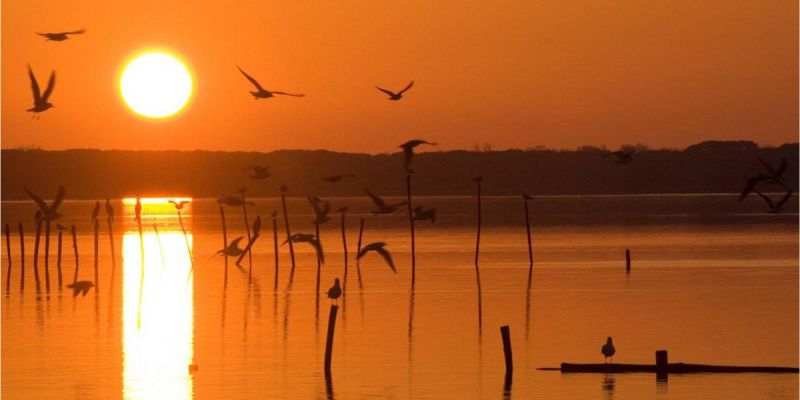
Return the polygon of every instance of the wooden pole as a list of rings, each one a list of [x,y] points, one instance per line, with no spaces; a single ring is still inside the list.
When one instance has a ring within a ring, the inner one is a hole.
[[[99,221],[96,217],[93,221],[93,227],[94,259],[94,276],[95,294],[99,289],[98,285],[99,283]]]
[[[113,287],[115,276],[116,259],[115,254],[115,247],[113,229],[113,220],[110,214],[107,218],[107,224],[109,240],[112,261],[111,280],[111,287]]]
[[[59,289],[61,289],[63,280],[62,279],[62,268],[61,270],[62,256],[63,234],[61,229],[58,230],[57,249],[57,265],[58,283]]]
[[[228,247],[227,234],[226,221],[224,209],[223,205],[219,205],[219,209],[221,218],[222,225],[223,239],[223,249],[226,249]],[[223,252],[224,258],[225,269],[224,270],[224,279],[225,285],[227,284],[228,270],[228,256],[226,252]]]
[[[281,196],[283,213],[285,225],[286,234],[288,242],[290,254],[291,264],[291,270],[290,274],[292,278],[295,270],[295,258],[293,246],[293,242],[291,240],[291,233],[286,202],[285,196],[286,188],[282,186],[281,191]]]
[[[20,290],[24,292],[25,274],[25,245],[24,230],[22,222],[18,222],[18,228],[20,247],[20,274],[21,278],[20,285]]]
[[[324,369],[326,376],[331,376],[331,361],[335,328],[336,319],[338,310],[338,305],[333,304],[330,309],[326,343],[325,358]]]
[[[34,257],[33,262],[35,278],[36,283],[37,291],[40,289],[40,285],[38,269],[38,259],[39,247],[41,232],[41,221],[36,221],[36,228],[34,248]]]
[[[278,286],[279,272],[279,263],[278,246],[279,248],[278,239],[278,234],[277,223],[274,213],[272,217],[273,240],[274,248],[273,247],[274,253],[274,285],[273,289],[276,291]]]
[[[655,352],[656,362],[656,379],[659,381],[666,381],[668,378],[668,370],[669,366],[668,361],[668,354],[667,350],[658,350]]]
[[[49,259],[50,225],[50,220],[45,220],[45,256],[44,260],[45,280],[46,291],[49,292],[50,288],[49,275]]]
[[[319,255],[317,253],[317,265],[316,284],[317,302],[319,301],[320,285],[321,262]],[[320,232],[318,223],[315,223],[315,230],[316,240],[321,244]]]
[[[365,219],[360,217],[359,231],[356,254],[360,253],[362,245],[362,240],[363,236]],[[362,279],[361,281],[360,259],[356,257],[357,276],[358,276],[359,283],[361,286]]]
[[[4,230],[6,241],[7,250],[8,268],[6,280],[6,293],[10,293],[10,285],[12,265],[11,243],[10,240],[10,228],[9,224],[5,224]]]
[[[71,225],[71,232],[75,264],[73,284],[77,282],[79,271],[79,254],[78,250],[76,230],[75,225]]]
[[[630,253],[630,249],[626,249],[626,273],[629,273],[631,268],[631,262]]]
[[[138,303],[137,318],[137,329],[141,328],[141,312],[143,296],[143,290],[145,275],[145,255],[143,237],[143,230],[142,225],[141,214],[137,212],[136,218],[140,244],[140,283]]]
[[[481,219],[482,215],[481,204],[481,177],[476,177],[477,187],[477,228],[476,243],[475,258],[474,262],[475,268],[478,287],[479,291],[481,285],[480,281],[479,260],[479,255],[481,232]]]
[[[532,245],[530,224],[529,217],[529,211],[527,198],[524,202],[525,220],[526,225],[527,239],[529,254],[529,274],[528,278],[529,286],[530,288],[530,283],[532,280],[532,270],[534,262],[533,255],[533,250]]]
[[[247,210],[247,205],[244,190],[241,194],[242,200],[242,207],[243,213],[244,223],[246,230],[247,235],[248,243],[251,243],[251,231],[248,219]],[[252,269],[252,254],[249,248],[244,251],[248,254],[249,264],[249,271],[253,270]],[[238,261],[237,264],[238,266]]]
[[[513,378],[513,360],[511,343],[510,336],[510,329],[508,325],[500,326],[500,330],[502,338],[505,361],[506,370],[505,375],[505,383],[504,387],[505,391],[510,391]]]
[[[342,212],[341,217],[341,229],[343,249],[344,259],[344,276],[343,295],[345,295],[346,291],[348,276],[348,255],[346,235],[346,217],[345,212]]]
[[[411,283],[411,290],[415,290],[415,238],[414,221],[412,208],[411,195],[411,174],[408,172],[406,181],[407,197],[407,203],[409,223],[411,238],[411,262],[412,266]]]

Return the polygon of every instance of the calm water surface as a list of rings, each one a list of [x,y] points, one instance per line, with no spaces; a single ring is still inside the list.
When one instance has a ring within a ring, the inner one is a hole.
[[[43,253],[38,264],[40,284],[37,290],[33,265],[34,231],[32,202],[2,202],[2,222],[12,224],[10,292],[5,293],[8,262],[4,236],[2,266],[2,391],[3,399],[52,398],[102,399],[389,398],[443,398],[790,399],[798,397],[797,374],[715,374],[673,375],[658,384],[652,374],[564,374],[536,369],[557,366],[562,362],[603,362],[599,347],[612,335],[617,347],[616,362],[652,363],[656,349],[668,349],[671,362],[787,366],[798,366],[798,231],[797,198],[790,200],[789,214],[764,214],[758,198],[736,203],[734,195],[684,196],[545,197],[530,202],[535,258],[532,287],[528,292],[528,253],[521,200],[514,198],[485,198],[480,263],[481,293],[477,290],[474,260],[476,216],[474,198],[421,198],[416,201],[440,210],[435,226],[425,221],[417,225],[417,280],[415,293],[410,293],[410,246],[406,222],[400,215],[371,217],[366,198],[332,198],[333,209],[349,204],[346,231],[350,268],[345,272],[339,214],[321,228],[326,260],[321,272],[321,296],[317,302],[315,257],[309,245],[296,245],[297,266],[292,280],[288,246],[280,247],[277,291],[275,281],[271,212],[279,207],[278,199],[258,199],[247,209],[251,223],[257,213],[263,220],[262,233],[253,250],[252,282],[248,283],[248,258],[239,270],[230,259],[226,280],[224,258],[212,255],[223,246],[219,210],[214,200],[196,200],[182,212],[187,235],[182,234],[174,208],[162,202],[145,202],[143,225],[144,264],[131,202],[113,201],[117,213],[114,226],[116,268],[113,264],[104,212],[99,235],[99,289],[77,299],[57,282],[57,233],[51,233],[50,292],[46,290]],[[61,225],[77,225],[81,281],[95,279],[91,212],[94,202],[67,201],[62,207]],[[330,303],[324,293],[335,278],[348,276],[337,320],[331,381],[327,383],[322,369]],[[399,272],[394,275],[377,254],[368,254],[357,269],[354,258],[360,217],[365,219],[364,243],[384,241],[394,257]],[[504,364],[499,326],[510,325],[516,372],[510,394],[503,391]],[[311,211],[305,199],[289,199],[293,232],[313,233]],[[64,285],[72,281],[75,268],[71,237],[65,231],[61,266]],[[241,208],[225,207],[229,240],[245,235]],[[21,290],[17,221],[24,224],[26,239],[25,290]],[[633,271],[625,275],[624,249],[632,250]],[[279,213],[279,239],[286,237]]]

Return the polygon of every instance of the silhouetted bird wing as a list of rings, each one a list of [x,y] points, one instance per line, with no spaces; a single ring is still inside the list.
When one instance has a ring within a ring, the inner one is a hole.
[[[62,32],[57,33],[63,35],[81,34],[85,33],[85,29],[81,29],[76,31]]]
[[[234,239],[229,243],[228,247],[231,248],[238,248],[239,243],[243,240],[243,237],[241,236]]]
[[[371,193],[369,190],[365,189],[366,194],[368,195],[376,206],[380,208],[385,208],[386,206],[385,202],[379,197]]]
[[[31,87],[33,95],[34,100],[34,104],[39,104],[41,100],[41,98],[40,89],[37,81],[31,68],[28,64],[29,76],[31,83]]]
[[[65,196],[65,191],[63,186],[60,186],[53,202],[50,206],[49,209],[54,212],[57,211]]]
[[[237,66],[239,70],[246,78],[248,80],[260,91],[264,90],[262,86],[258,83],[258,81],[244,71],[239,67]]]
[[[745,187],[742,191],[738,199],[740,201],[747,197],[754,189],[757,184],[761,182],[767,178],[767,176],[761,173],[760,173],[750,178],[749,178]]]
[[[398,93],[398,95],[402,95],[403,93],[407,91],[414,85],[414,81],[411,81],[405,88]]]
[[[379,247],[374,250],[375,251],[381,255],[385,260],[394,273],[397,273],[396,269],[393,262],[391,255],[384,247]]]
[[[43,102],[47,102],[49,98],[53,91],[55,83],[55,74],[54,70],[51,74],[50,79],[49,77],[48,85],[41,99]]]
[[[279,91],[270,91],[270,93],[274,94],[291,96],[296,97],[305,97],[305,94],[295,94]]]
[[[375,86],[377,89],[386,94],[390,96],[394,96],[397,95],[393,92],[386,89],[381,88],[377,86]]]
[[[792,189],[791,191],[790,189],[778,202],[776,205],[776,208],[779,209],[790,199],[793,193]]]
[[[759,191],[755,190],[755,194],[756,192],[767,204],[770,210],[774,210],[776,209],[775,205],[771,199],[770,198]]]
[[[28,189],[24,188],[26,192],[33,200],[37,205],[39,209],[39,211],[43,213],[47,211],[49,207],[47,205],[41,198],[33,193]]]

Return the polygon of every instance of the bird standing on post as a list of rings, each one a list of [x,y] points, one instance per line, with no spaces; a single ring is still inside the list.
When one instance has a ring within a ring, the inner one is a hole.
[[[611,364],[613,364],[613,354],[614,356],[616,350],[615,349],[612,339],[613,338],[609,336],[605,345],[603,345],[601,349],[601,353],[604,355],[605,359],[604,361],[607,363],[609,358],[611,359]]]
[[[413,171],[410,167],[411,160],[414,154],[413,149],[418,146],[422,144],[434,145],[435,146],[438,144],[434,142],[430,142],[423,140],[416,139],[414,140],[410,140],[398,146],[403,149],[404,155],[404,168],[408,173],[412,173]]]
[[[336,304],[338,299],[342,294],[342,290],[340,286],[340,282],[339,278],[335,278],[335,280],[333,286],[328,290],[327,294],[328,298],[332,299]]]

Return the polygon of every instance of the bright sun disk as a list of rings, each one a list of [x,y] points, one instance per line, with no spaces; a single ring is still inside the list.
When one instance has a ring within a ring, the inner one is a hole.
[[[135,57],[125,66],[120,79],[120,93],[127,106],[135,113],[150,118],[159,119],[174,115],[184,108],[191,96],[193,83],[192,78],[186,66],[177,58],[164,52],[154,51],[143,53]]]

